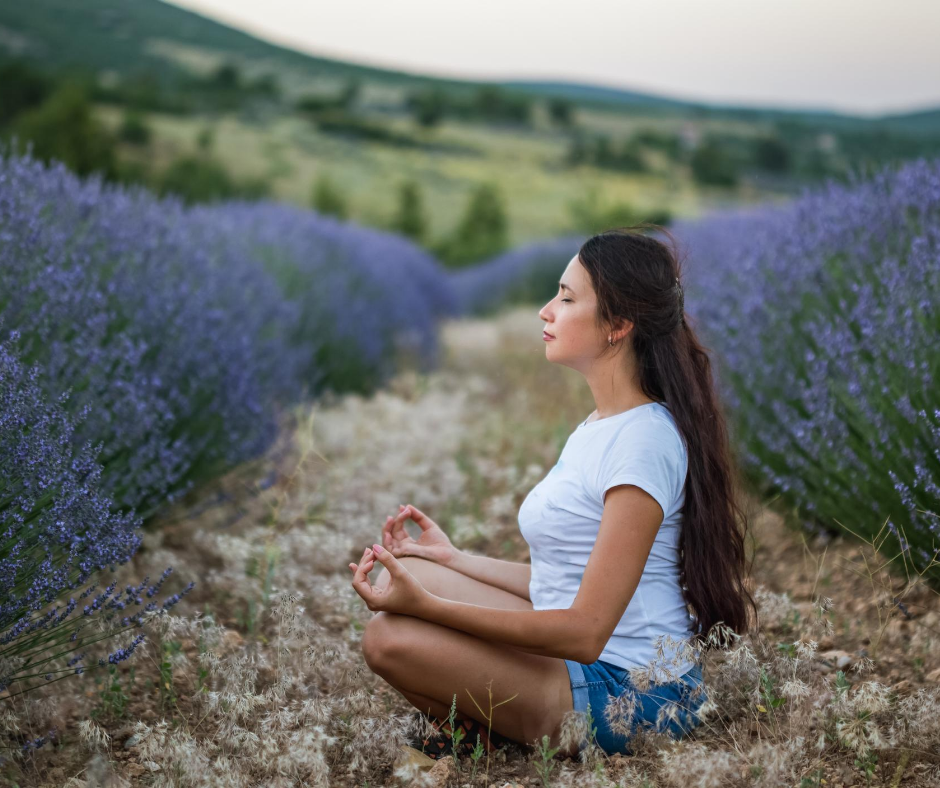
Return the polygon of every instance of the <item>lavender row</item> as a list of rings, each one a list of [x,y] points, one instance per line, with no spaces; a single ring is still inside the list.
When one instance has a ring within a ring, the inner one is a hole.
[[[576,235],[565,235],[554,238],[530,243],[496,256],[475,266],[459,269],[450,275],[458,301],[458,309],[461,314],[488,315],[509,303],[530,303],[549,300],[556,291],[559,277],[570,259],[574,256],[585,239]]]
[[[769,494],[780,494],[810,530],[829,534],[848,529],[869,540],[887,538],[885,551],[902,551],[909,565],[936,578],[936,567],[928,570],[940,545],[940,185],[940,161],[919,161],[880,171],[875,177],[808,191],[786,206],[718,214],[674,225],[688,252],[687,307],[716,354],[720,383],[746,471]]]
[[[44,390],[52,396],[71,388],[70,408],[93,407],[75,437],[102,443],[103,493],[147,516],[195,484],[263,451],[274,438],[279,408],[305,395],[314,396],[326,389],[369,391],[382,384],[405,354],[426,368],[437,359],[435,320],[453,311],[456,303],[446,276],[427,253],[393,235],[356,227],[289,206],[236,204],[190,209],[171,199],[159,200],[142,190],[106,186],[94,179],[80,180],[61,166],[46,167],[30,158],[0,157],[0,335],[16,328],[22,335],[22,361],[42,364]]]
[[[274,438],[282,407],[329,389],[369,391],[382,384],[407,357],[425,370],[437,360],[435,321],[457,308],[448,278],[428,254],[400,238],[284,206],[236,204],[190,209],[174,200],[78,178],[59,165],[46,166],[28,157],[7,157],[0,150],[0,691],[17,692],[84,671],[89,643],[79,633],[96,620],[97,639],[109,639],[178,602],[178,593],[159,603],[154,599],[163,582],[96,591],[100,573],[127,561],[137,549],[141,522],[192,486],[264,451]],[[140,642],[139,635],[95,663],[108,664],[128,658]]]
[[[16,356],[17,332],[13,332],[8,340],[0,344],[0,693],[18,694],[39,685],[84,672],[86,666],[112,664],[128,658],[143,639],[142,632],[106,656],[92,656],[96,645],[142,625],[144,616],[169,609],[179,601],[179,593],[166,599],[161,607],[155,599],[171,570],[152,585],[145,582],[119,591],[114,582],[98,593],[93,579],[101,570],[127,562],[140,545],[139,518],[131,513],[115,513],[112,501],[100,492],[102,469],[95,459],[101,447],[87,444],[75,449],[75,424],[89,413],[86,407],[74,420],[64,409],[68,393],[50,402],[40,387],[41,369],[23,365]]]

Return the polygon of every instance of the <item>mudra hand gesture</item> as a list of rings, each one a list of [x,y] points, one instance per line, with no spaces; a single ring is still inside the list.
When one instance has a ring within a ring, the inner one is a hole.
[[[365,601],[369,610],[376,612],[380,611],[418,616],[429,599],[429,593],[413,575],[386,549],[375,543],[371,548],[365,548],[360,564],[352,563],[348,565],[353,572],[352,585],[361,598]],[[367,576],[374,567],[376,558],[389,572],[389,582],[383,587],[372,586]]]
[[[398,515],[394,517],[388,517],[384,525],[382,534],[384,547],[395,557],[414,556],[424,558],[445,566],[453,562],[459,553],[441,527],[422,512],[411,505],[401,506]],[[405,530],[404,521],[411,518],[421,529],[421,534],[416,541]]]

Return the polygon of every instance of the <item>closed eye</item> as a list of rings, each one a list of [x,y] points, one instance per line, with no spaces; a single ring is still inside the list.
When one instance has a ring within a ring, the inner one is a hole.
[[[565,298],[560,300],[563,302],[569,302],[572,300],[570,299]]]

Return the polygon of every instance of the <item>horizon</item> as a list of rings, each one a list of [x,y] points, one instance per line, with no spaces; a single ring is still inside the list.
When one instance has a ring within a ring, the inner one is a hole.
[[[484,82],[563,82],[648,94],[670,100],[765,110],[832,112],[868,118],[940,109],[940,83],[929,76],[940,72],[940,52],[933,32],[940,28],[940,5],[917,0],[898,7],[873,0],[863,4],[833,0],[821,7],[810,0],[787,0],[772,6],[745,6],[738,0],[717,0],[705,7],[692,0],[663,0],[654,10],[638,5],[629,9],[605,0],[587,0],[576,8],[558,7],[549,18],[537,13],[543,8],[532,0],[462,6],[418,0],[401,0],[393,6],[356,0],[324,9],[293,4],[288,0],[270,0],[263,9],[247,0],[162,0],[268,42],[309,55],[421,76]],[[670,20],[662,36],[687,58],[670,57],[653,37],[634,37],[628,48],[620,46],[617,24],[596,25],[592,20],[626,11],[624,21],[633,27]],[[566,51],[567,40],[583,32],[585,44]],[[481,63],[482,44],[486,47],[486,63]],[[788,59],[791,51],[799,51],[799,58]]]

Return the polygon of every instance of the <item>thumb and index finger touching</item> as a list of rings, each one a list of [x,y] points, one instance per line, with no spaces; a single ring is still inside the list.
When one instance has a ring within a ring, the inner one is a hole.
[[[422,531],[427,531],[433,526],[433,522],[422,512],[411,505],[401,506],[398,515],[387,518],[383,528],[383,540],[387,547],[392,547],[392,540],[400,540],[411,539],[404,526],[405,519],[411,519],[418,524]]]
[[[372,586],[368,578],[368,574],[374,568],[376,560],[382,564],[392,577],[400,576],[404,569],[391,552],[375,543],[371,548],[367,548],[362,559],[359,564],[351,563],[347,566],[353,571],[353,586],[365,600],[371,602],[377,594]]]

